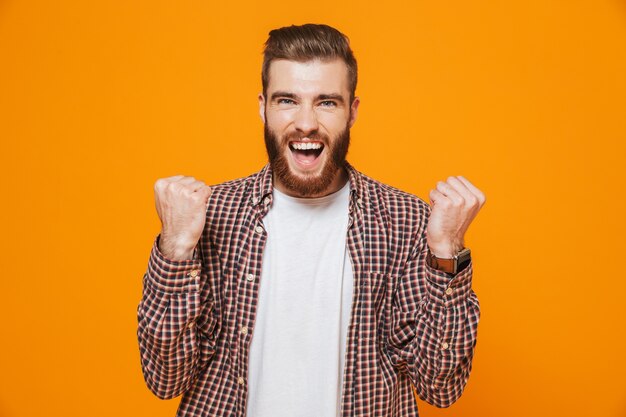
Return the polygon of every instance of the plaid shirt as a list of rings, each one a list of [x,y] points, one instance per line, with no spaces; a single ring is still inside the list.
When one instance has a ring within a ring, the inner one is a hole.
[[[418,416],[414,394],[437,407],[447,407],[459,398],[469,377],[476,340],[479,317],[479,302],[471,287],[472,264],[454,276],[430,268],[425,262],[427,250],[425,233],[430,207],[419,198],[368,178],[346,163],[351,188],[347,242],[353,266],[354,290],[346,350],[341,416]],[[183,394],[177,416],[244,417],[246,412],[248,361],[258,299],[264,245],[268,237],[261,221],[272,205],[272,173],[268,164],[259,173],[212,187],[205,227],[192,260],[169,261],[158,250],[158,238],[154,242],[143,284],[143,296],[138,308],[138,336],[143,374],[150,391],[163,400]],[[304,385],[309,381],[293,381]]]

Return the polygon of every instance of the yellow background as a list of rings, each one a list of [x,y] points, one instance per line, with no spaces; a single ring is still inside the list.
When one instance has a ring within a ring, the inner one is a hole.
[[[262,45],[270,29],[294,23],[321,22],[333,25],[349,35],[360,66],[358,91],[361,105],[349,159],[357,168],[378,179],[427,198],[429,188],[449,175],[465,175],[485,192],[489,200],[469,231],[468,244],[475,252],[475,289],[483,306],[474,369],[463,397],[451,409],[439,410],[420,402],[421,416],[626,416],[625,234],[626,50],[626,5],[623,1],[583,0],[317,2],[109,1],[0,1],[0,120],[1,154],[0,416],[173,416],[178,400],[162,401],[151,395],[142,380],[136,336],[136,308],[152,242],[159,229],[151,188],[157,178],[182,173],[215,183],[253,173],[266,162],[261,123],[257,113]]]

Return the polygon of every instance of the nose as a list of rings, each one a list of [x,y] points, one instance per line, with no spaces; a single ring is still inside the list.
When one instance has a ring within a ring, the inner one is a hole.
[[[294,124],[296,129],[305,135],[312,133],[317,131],[319,126],[318,123],[317,115],[315,111],[312,106],[308,105],[302,105],[298,110],[295,116]]]

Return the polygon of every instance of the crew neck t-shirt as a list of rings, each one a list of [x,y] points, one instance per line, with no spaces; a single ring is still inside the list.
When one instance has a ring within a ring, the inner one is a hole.
[[[346,241],[348,222],[349,182],[338,191],[320,198],[297,198],[289,196],[274,188],[272,206],[263,220],[267,233],[266,247],[264,252],[257,310],[250,348],[247,411],[248,417],[337,417],[340,411],[346,342],[353,292],[353,273]]]

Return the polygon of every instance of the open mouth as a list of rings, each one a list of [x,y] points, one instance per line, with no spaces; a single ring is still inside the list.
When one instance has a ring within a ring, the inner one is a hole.
[[[313,165],[321,154],[324,148],[324,144],[322,142],[312,141],[305,141],[307,142],[299,141],[289,142],[290,149],[295,160],[301,164],[307,166]]]

